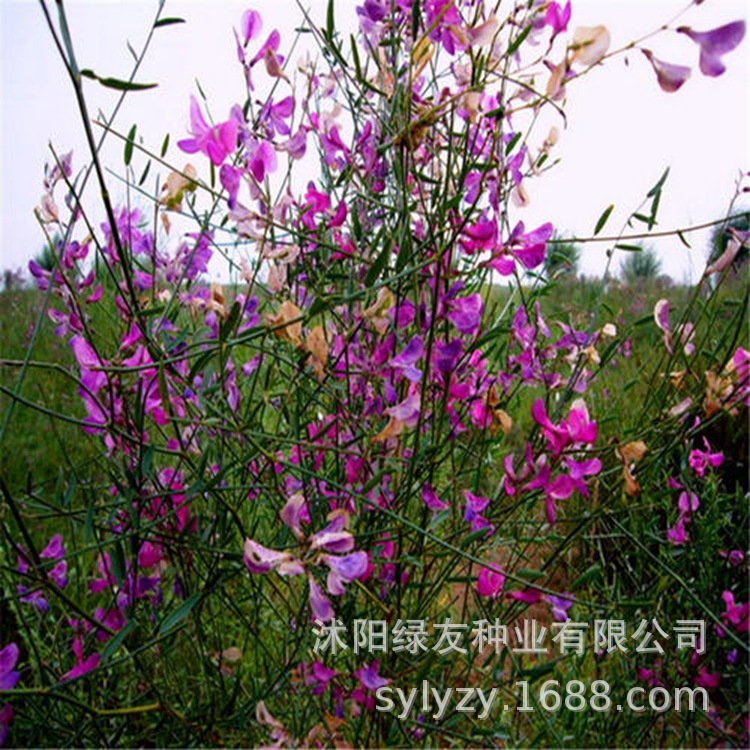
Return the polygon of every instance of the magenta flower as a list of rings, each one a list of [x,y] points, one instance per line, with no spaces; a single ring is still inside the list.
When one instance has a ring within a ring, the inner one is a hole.
[[[739,633],[746,632],[750,632],[750,603],[737,604],[733,593],[726,589],[722,594],[722,598],[725,604],[725,612],[721,615],[721,619],[726,623],[733,625],[735,630]]]
[[[534,604],[542,600],[542,592],[536,589],[527,588],[523,591],[514,591],[509,593],[508,596],[513,599],[529,604]]]
[[[249,8],[248,10],[243,13],[241,20],[242,37],[245,45],[258,36],[262,28],[262,18],[258,12]]]
[[[277,159],[276,152],[273,146],[270,142],[264,140],[253,147],[248,145],[249,156],[248,163],[248,168],[257,182],[262,182],[267,174],[275,172],[277,168]]]
[[[703,440],[706,450],[702,451],[696,448],[690,452],[688,461],[690,466],[699,477],[703,478],[709,466],[716,468],[722,464],[724,460],[723,452],[711,453],[709,444],[704,436]]]
[[[714,77],[719,76],[725,72],[726,68],[722,61],[722,56],[735,49],[741,42],[745,35],[745,21],[736,21],[706,32],[697,32],[688,27],[684,26],[677,29],[678,33],[683,33],[700,46],[700,70],[704,75]]]
[[[548,4],[544,19],[544,23],[552,28],[552,39],[562,32],[566,31],[571,17],[571,2],[569,0],[562,10],[557,2],[551,2]]]
[[[713,689],[718,688],[721,680],[720,674],[715,672],[713,673],[707,671],[705,667],[701,667],[698,674],[694,679],[694,684],[698,687],[702,687],[708,689]]]
[[[72,680],[85,674],[93,670],[98,666],[100,659],[100,653],[94,653],[84,658],[83,644],[80,636],[75,636],[73,640],[72,649],[76,657],[77,663],[75,667],[64,674],[60,679],[60,681]]]
[[[481,513],[486,509],[490,502],[489,498],[476,495],[465,489],[464,494],[466,501],[464,512],[464,520],[470,523],[472,533],[486,528],[488,536],[496,529]]]
[[[448,503],[441,500],[433,488],[430,484],[424,484],[422,492],[422,498],[426,506],[433,511],[439,511],[444,510],[449,507]]]
[[[692,70],[688,67],[669,63],[662,61],[655,57],[651,51],[647,49],[641,49],[651,64],[656,74],[658,83],[664,91],[669,93],[676,92],[687,80],[690,76]]]
[[[211,127],[204,118],[197,100],[194,96],[191,96],[190,116],[191,120],[191,133],[194,137],[190,139],[184,139],[178,142],[178,147],[186,153],[203,152],[215,166],[219,166],[226,160],[227,156],[235,150],[237,141],[238,127],[237,121],[233,118]]]
[[[544,402],[541,398],[535,401],[531,410],[532,416],[542,429],[542,433],[552,449],[554,455],[559,455],[563,449],[572,444],[591,443],[595,442],[597,435],[597,427],[596,422],[590,420],[585,403],[579,399],[572,404],[567,421],[563,419],[558,425],[553,424],[546,413]]]
[[[484,567],[480,572],[477,581],[477,592],[480,597],[496,598],[502,594],[505,578],[504,574],[498,570]]]
[[[493,258],[486,264],[503,275],[511,275],[515,270],[516,261],[520,262],[526,269],[533,269],[543,263],[546,251],[546,243],[553,234],[554,228],[552,224],[548,222],[527,233],[523,222],[519,222],[514,228],[508,241],[493,252]]]

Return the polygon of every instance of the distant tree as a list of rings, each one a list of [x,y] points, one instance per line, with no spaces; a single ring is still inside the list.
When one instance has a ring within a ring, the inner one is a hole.
[[[61,238],[57,235],[54,235],[50,241],[44,245],[34,258],[34,260],[44,271],[52,271],[56,266],[55,248],[59,246],[61,242]]]
[[[24,288],[25,283],[23,271],[19,268],[14,270],[8,269],[4,269],[3,274],[3,289],[7,292],[16,291]]]
[[[557,236],[553,241],[547,243],[547,252],[544,263],[544,272],[547,279],[551,280],[559,278],[575,278],[578,272],[581,250],[579,246],[573,242]]]
[[[659,276],[661,269],[661,263],[656,253],[652,248],[645,247],[638,251],[630,252],[620,266],[621,275],[624,281],[630,286],[649,280],[654,280]]]

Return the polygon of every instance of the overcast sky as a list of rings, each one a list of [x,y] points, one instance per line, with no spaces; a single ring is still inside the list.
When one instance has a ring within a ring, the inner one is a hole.
[[[701,223],[723,215],[732,199],[739,173],[750,171],[750,39],[724,59],[729,70],[719,79],[705,79],[697,69],[698,48],[685,36],[672,33],[659,36],[649,43],[658,58],[693,67],[693,75],[679,92],[669,95],[659,89],[649,64],[639,52],[609,62],[605,69],[595,71],[569,90],[568,123],[555,150],[562,163],[543,178],[529,182],[530,206],[516,212],[530,227],[551,220],[561,233],[588,236],[605,207],[616,204],[606,230],[618,230],[668,165],[672,168],[660,209],[660,229],[671,229]],[[74,149],[76,167],[82,164],[84,141],[71,87],[51,41],[38,3],[33,0],[1,0],[0,5],[1,106],[0,119],[0,267],[22,267],[42,246],[42,234],[32,213],[40,198],[44,162],[49,160],[49,142],[61,153]],[[278,26],[285,41],[301,17],[293,0],[257,0],[253,3],[167,0],[165,16],[183,16],[187,23],[159,29],[138,80],[159,83],[159,89],[131,94],[115,126],[125,133],[135,121],[146,144],[157,150],[168,131],[173,144],[187,133],[189,97],[198,77],[216,118],[222,120],[244,91],[240,66],[236,62],[232,29],[247,6],[256,8],[264,16],[264,34]],[[98,2],[66,2],[80,65],[104,76],[127,77],[132,61],[125,40],[139,49],[155,13],[156,2]],[[571,26],[605,24],[611,31],[614,48],[653,30],[688,4],[674,0],[574,0]],[[703,266],[708,232],[689,234],[694,250],[688,251],[677,238],[655,242],[665,271],[678,281],[699,276]],[[702,31],[747,16],[745,0],[707,0],[680,20]],[[583,271],[600,274],[605,264],[605,245],[591,244],[584,250]],[[108,114],[116,97],[93,82],[87,85],[92,115],[101,107]],[[355,0],[338,0],[340,24],[352,23]],[[117,143],[104,156],[115,165],[122,165],[122,145]],[[307,0],[315,18],[325,17],[325,0]],[[184,159],[173,147],[175,161]]]

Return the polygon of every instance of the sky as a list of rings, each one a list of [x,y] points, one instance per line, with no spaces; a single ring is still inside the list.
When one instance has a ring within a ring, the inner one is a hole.
[[[698,47],[684,35],[665,31],[647,42],[657,58],[693,67],[692,76],[678,92],[666,95],[658,86],[648,60],[637,50],[612,60],[568,88],[567,125],[551,120],[562,132],[553,153],[560,163],[540,179],[529,181],[530,204],[513,215],[531,228],[550,220],[561,234],[588,237],[606,206],[615,205],[603,235],[622,232],[627,218],[668,166],[671,170],[661,202],[658,230],[684,228],[719,218],[728,212],[741,174],[750,172],[750,38],[725,58],[727,72],[719,78],[708,79],[698,72]],[[83,165],[85,142],[71,86],[47,30],[37,0],[1,0],[0,11],[0,268],[24,267],[43,245],[43,235],[32,211],[41,199],[44,162],[51,160],[50,143],[58,153],[74,150],[74,168]],[[222,120],[244,90],[232,32],[246,7],[255,7],[264,17],[264,34],[277,26],[286,40],[301,18],[295,0],[257,0],[253,3],[200,0],[167,0],[164,15],[183,17],[187,23],[159,28],[137,80],[158,83],[157,89],[130,94],[114,125],[123,134],[136,122],[143,142],[157,152],[167,131],[173,144],[187,134],[189,97],[196,92],[196,78],[208,96],[215,119]],[[125,42],[139,49],[154,18],[155,0],[66,2],[79,65],[103,76],[126,78],[133,62]],[[614,49],[657,29],[689,4],[684,0],[574,0],[571,27],[604,24],[611,32]],[[664,271],[678,281],[698,280],[704,267],[709,231],[687,233],[692,250],[675,237],[646,241],[658,251]],[[681,17],[679,22],[703,31],[747,16],[748,4],[743,0],[707,0]],[[586,244],[580,269],[587,274],[602,274],[606,265],[607,243]],[[93,82],[86,82],[91,114],[110,111],[117,96]],[[343,30],[353,29],[355,0],[337,0],[337,22]],[[112,140],[103,161],[122,166],[122,144]],[[324,20],[326,0],[305,0],[313,18]],[[179,163],[187,159],[172,146],[170,155]],[[115,197],[121,188],[111,177]],[[738,204],[747,209],[750,198]]]

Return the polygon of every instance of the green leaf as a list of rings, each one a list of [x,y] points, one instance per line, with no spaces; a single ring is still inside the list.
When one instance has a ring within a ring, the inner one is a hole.
[[[356,41],[354,35],[350,35],[350,40],[352,55],[357,80],[360,82],[363,80],[363,75],[357,46]]]
[[[599,218],[595,226],[594,233],[595,236],[599,234],[604,227],[614,209],[614,204],[607,207]]]
[[[329,0],[327,8],[326,35],[327,41],[330,43],[333,39],[335,31],[334,4],[333,0]]]
[[[139,180],[138,185],[141,186],[145,181],[150,169],[151,164],[151,160],[150,159],[147,163],[145,168]]]
[[[621,243],[617,243],[615,246],[616,249],[618,249],[629,252],[642,252],[644,248],[641,246]]]
[[[365,287],[372,287],[381,275],[386,266],[392,251],[392,248],[389,242],[385,242],[382,250],[374,262],[370,267],[366,275],[364,283]]]
[[[189,615],[192,610],[202,597],[201,591],[191,595],[191,596],[165,618],[160,625],[158,633],[162,635],[171,631],[183,620]]]
[[[510,154],[518,142],[521,138],[523,134],[522,132],[517,132],[511,139],[506,146],[504,152],[506,156]]]
[[[107,642],[101,653],[101,661],[106,662],[115,654],[117,650],[122,644],[127,637],[134,629],[136,625],[135,621],[131,620],[114,636]]]
[[[668,176],[670,171],[668,166],[665,171],[655,185],[651,189],[647,194],[648,198],[656,197],[660,194]]]
[[[129,132],[125,143],[124,152],[124,161],[126,166],[130,165],[132,158],[134,144],[137,127],[135,123],[131,128]]]
[[[94,80],[106,87],[122,91],[138,91],[154,88],[159,84],[146,84],[123,80],[110,77],[101,77],[96,74],[90,69],[85,69],[80,71],[81,76]]]
[[[507,50],[506,54],[508,58],[512,56],[526,39],[530,33],[534,25],[530,24],[523,29],[523,30],[510,44]]]
[[[167,151],[169,144],[170,137],[169,133],[167,133],[163,141],[161,148],[160,155],[162,159],[165,155]]]
[[[185,23],[185,21],[183,18],[175,17],[169,17],[160,19],[154,23],[154,28],[157,28],[170,25]]]

